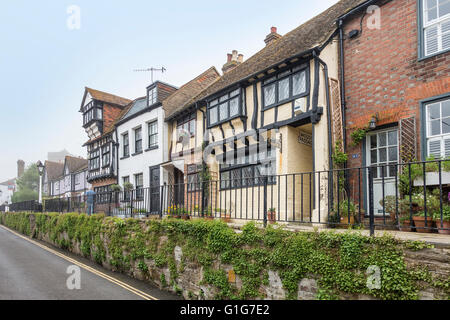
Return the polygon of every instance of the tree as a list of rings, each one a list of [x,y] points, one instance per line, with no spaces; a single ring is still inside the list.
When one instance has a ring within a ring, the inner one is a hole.
[[[33,200],[38,200],[39,177],[39,173],[36,164],[31,164],[25,171],[21,177],[16,180],[18,190],[13,195],[11,200],[13,203],[18,202]]]

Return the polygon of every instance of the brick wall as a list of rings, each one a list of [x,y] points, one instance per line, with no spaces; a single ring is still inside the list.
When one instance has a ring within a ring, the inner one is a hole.
[[[417,140],[417,153],[420,158],[420,101],[427,98],[450,92],[450,52],[447,52],[418,62],[418,45],[417,4],[416,0],[393,0],[381,6],[381,30],[369,30],[367,26],[367,20],[371,15],[366,15],[363,21],[362,35],[354,39],[348,39],[344,41],[345,82],[347,139],[349,159],[349,167],[357,167],[362,165],[362,146],[352,147],[350,135],[355,128],[366,126],[373,115],[378,113],[379,117],[378,126],[397,122],[401,119],[413,116],[416,118]],[[347,36],[351,30],[359,30],[362,13],[348,19],[344,25],[344,32]],[[352,154],[360,154],[353,160]]]

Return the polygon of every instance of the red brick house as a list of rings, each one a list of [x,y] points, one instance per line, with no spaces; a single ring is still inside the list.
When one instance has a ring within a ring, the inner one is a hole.
[[[343,15],[338,19],[343,37],[341,48],[341,76],[344,80],[342,101],[344,116],[344,145],[349,157],[348,168],[412,161],[413,159],[424,160],[428,157],[450,157],[450,117],[450,77],[450,0],[391,0],[389,1],[367,1]],[[377,182],[381,177],[381,167],[374,175],[375,213],[379,212],[380,191],[376,188]],[[395,183],[391,188],[389,184],[395,174],[389,168],[384,177],[385,192],[395,191]],[[354,141],[351,134],[360,128],[367,131],[362,141]],[[367,124],[371,121],[374,128],[369,129]],[[365,180],[362,191],[368,186]]]

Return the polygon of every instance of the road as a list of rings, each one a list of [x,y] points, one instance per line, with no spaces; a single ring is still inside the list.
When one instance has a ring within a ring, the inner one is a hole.
[[[0,300],[160,300],[172,300],[180,298],[144,282],[102,268],[88,260],[25,237],[0,226]]]

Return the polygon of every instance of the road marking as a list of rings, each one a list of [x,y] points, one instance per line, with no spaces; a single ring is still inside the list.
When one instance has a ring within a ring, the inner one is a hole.
[[[82,268],[103,278],[123,288],[141,297],[146,300],[160,300],[146,293],[123,282],[119,280],[101,272],[78,261],[56,251],[43,245],[8,228],[2,225],[0,225],[3,229],[8,231],[17,236],[37,246],[74,264]]]

